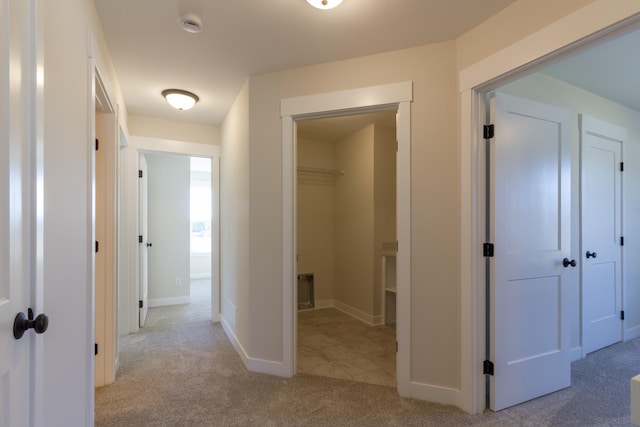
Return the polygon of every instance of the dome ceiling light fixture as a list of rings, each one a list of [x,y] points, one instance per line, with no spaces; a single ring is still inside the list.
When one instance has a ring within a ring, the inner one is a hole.
[[[187,110],[191,108],[199,101],[199,97],[193,93],[188,91],[177,89],[167,89],[162,91],[162,95],[173,108],[180,110]]]
[[[325,10],[334,8],[341,4],[343,0],[307,0],[308,3],[314,7],[318,8],[319,9]]]

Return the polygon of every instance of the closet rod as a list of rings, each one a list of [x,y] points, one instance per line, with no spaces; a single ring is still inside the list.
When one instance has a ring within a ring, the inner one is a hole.
[[[334,175],[344,175],[344,170],[335,169],[311,166],[304,166],[300,165],[296,168],[298,172],[309,173],[319,174]]]

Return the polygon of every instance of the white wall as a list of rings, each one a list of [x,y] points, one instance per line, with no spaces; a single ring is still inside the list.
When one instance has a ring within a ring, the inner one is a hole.
[[[571,247],[574,255],[578,253],[580,240],[580,225],[579,221],[580,201],[579,197],[580,179],[580,137],[578,121],[578,114],[586,114],[628,129],[629,138],[623,147],[623,156],[625,163],[625,169],[622,175],[623,183],[623,234],[625,238],[625,245],[622,249],[623,253],[623,291],[625,315],[625,339],[640,337],[640,290],[637,285],[640,281],[640,264],[633,261],[640,257],[640,192],[640,113],[581,89],[541,73],[540,72],[510,84],[500,90],[515,95],[563,107],[570,110],[573,118],[572,175],[572,236]],[[572,348],[580,350],[581,342],[580,293],[579,282],[577,279],[572,289]]]
[[[149,307],[188,303],[190,292],[190,159],[186,156],[145,153],[148,169],[148,235],[147,240],[154,245],[149,248],[148,267]],[[180,280],[180,287],[176,284]]]

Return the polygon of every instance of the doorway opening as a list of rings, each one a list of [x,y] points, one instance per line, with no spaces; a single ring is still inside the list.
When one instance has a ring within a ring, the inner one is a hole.
[[[396,387],[395,327],[396,190],[396,109],[381,112],[299,121],[297,128],[297,289],[298,293],[297,308],[297,372]]]
[[[298,299],[297,282],[297,229],[296,225],[297,159],[297,122],[305,120],[395,110],[397,147],[396,154],[396,239],[396,302],[397,306],[396,321],[396,380],[398,393],[402,396],[411,396],[412,390],[410,382],[411,314],[410,294],[411,248],[411,137],[411,102],[413,98],[412,81],[285,99],[281,103],[282,131],[283,231],[282,241],[283,279],[282,293],[283,305],[283,359],[281,375],[290,376],[295,375],[297,364]]]
[[[141,240],[141,294],[143,298],[148,288],[148,302],[144,300],[141,306],[150,308],[198,302],[201,310],[206,310],[211,318],[212,256],[213,241],[212,236],[212,159],[172,154],[147,152],[140,155],[141,165],[146,164],[146,171],[140,173],[142,186],[146,191],[141,190],[140,229],[149,231]]]

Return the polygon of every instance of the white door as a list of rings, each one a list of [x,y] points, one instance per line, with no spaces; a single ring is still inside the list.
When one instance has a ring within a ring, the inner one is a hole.
[[[36,214],[40,202],[36,179],[42,172],[41,160],[37,157],[38,145],[38,125],[42,118],[37,112],[36,104],[43,93],[36,83],[37,55],[38,43],[32,43],[37,37],[36,10],[39,6],[37,0],[2,0],[0,4],[0,426],[26,426],[38,419],[41,408],[32,402],[41,400],[37,390],[43,386],[39,364],[42,359],[42,338],[29,329],[20,339],[14,338],[14,320],[19,312],[27,313],[29,306],[37,313],[41,306],[41,286],[39,277],[42,267],[42,260],[32,255],[38,253],[43,224]]]
[[[494,365],[494,374],[490,377],[490,406],[492,410],[499,410],[566,387],[570,386],[570,332],[567,300],[568,290],[563,277],[571,266],[570,237],[570,114],[565,110],[503,94],[496,93],[492,100],[492,122],[495,126],[495,136],[490,143],[491,149],[489,192],[493,207],[490,217],[490,237],[495,246],[495,256],[490,258],[490,358]]]
[[[148,240],[148,229],[147,225],[148,221],[147,210],[148,206],[147,189],[147,163],[144,154],[141,154],[139,167],[140,173],[139,184],[140,182],[140,232],[142,237],[140,240],[140,291],[139,326],[143,327],[145,323],[148,310],[148,251],[151,244]]]
[[[581,176],[582,298],[583,355],[623,340],[622,339],[621,245],[621,161],[622,143],[626,138],[626,130],[587,116],[581,116]]]

